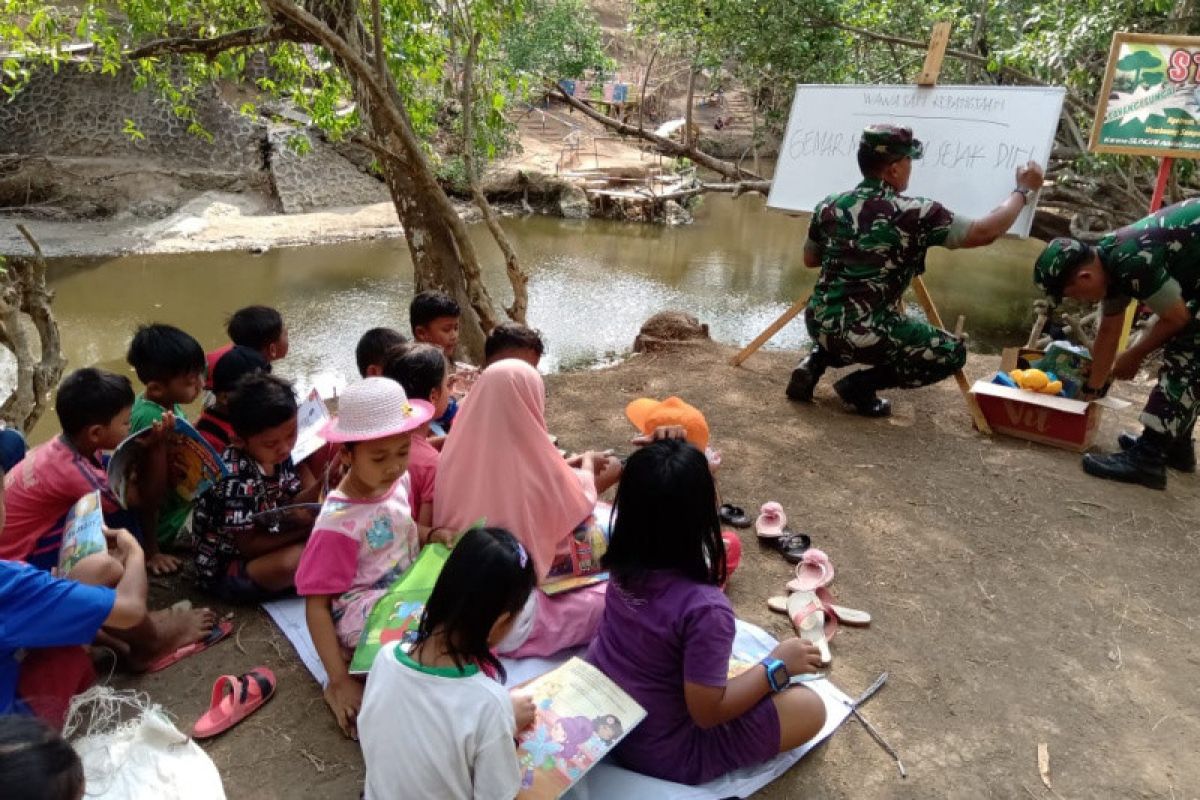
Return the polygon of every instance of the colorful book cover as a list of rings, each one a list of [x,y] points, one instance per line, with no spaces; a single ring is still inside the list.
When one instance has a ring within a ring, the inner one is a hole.
[[[556,800],[576,783],[646,716],[646,711],[598,669],[576,656],[553,670],[531,681],[524,689],[532,695],[536,708],[535,723],[518,736],[518,761],[523,779],[517,800]]]
[[[320,449],[326,442],[320,435],[321,429],[330,418],[330,413],[318,390],[314,387],[297,410],[298,437],[291,455],[294,464],[299,464]]]
[[[229,472],[218,453],[184,418],[176,418],[175,426],[166,436],[169,491],[185,504],[190,504]],[[142,462],[151,429],[147,428],[126,438],[112,454],[107,469],[110,486],[124,508],[129,508],[132,500],[130,492],[137,482],[138,469]]]
[[[570,576],[551,580],[540,585],[540,590],[548,596],[553,596],[607,581],[610,577],[609,572],[604,571],[586,575]]]
[[[596,577],[603,571],[602,560],[607,549],[611,528],[612,506],[603,502],[598,502],[591,517],[573,531],[568,552],[555,559],[548,572],[549,583],[544,583],[541,588],[548,594],[555,594],[607,580],[607,572],[601,577]],[[594,578],[587,581],[572,581],[568,579],[584,577]]]
[[[399,577],[375,605],[365,624],[362,636],[353,656],[349,669],[351,674],[367,674],[382,645],[395,641],[400,641],[406,650],[414,642],[424,607],[431,594],[440,572],[451,552],[449,548],[439,543],[431,543],[423,548],[411,567]]]
[[[107,542],[104,532],[104,523],[100,491],[95,491],[84,496],[76,503],[68,514],[65,524],[58,565],[58,574],[64,578],[84,559],[97,553],[106,552]]]

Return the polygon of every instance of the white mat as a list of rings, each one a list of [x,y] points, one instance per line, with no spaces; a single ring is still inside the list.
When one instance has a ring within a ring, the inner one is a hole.
[[[607,798],[652,797],[668,800],[721,800],[732,797],[745,798],[772,782],[828,737],[849,716],[849,709],[842,701],[851,699],[827,679],[806,683],[825,701],[827,722],[818,735],[806,744],[757,766],[736,771],[704,785],[690,786],[660,780],[627,770],[607,762],[598,763],[565,797],[575,800],[602,800]],[[327,677],[307,629],[303,598],[292,598],[268,603],[263,606],[296,650],[305,665],[322,686],[327,682]],[[566,651],[553,658],[501,659],[508,676],[507,684],[515,685],[543,674],[564,661],[578,651]],[[768,650],[776,644],[775,640],[758,626],[739,620],[735,649],[743,652],[758,647]]]

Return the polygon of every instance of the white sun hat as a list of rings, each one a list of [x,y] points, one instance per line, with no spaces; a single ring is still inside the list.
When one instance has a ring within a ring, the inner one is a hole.
[[[356,442],[384,438],[415,430],[431,420],[434,414],[433,404],[423,400],[409,400],[401,386],[393,380],[382,377],[370,377],[348,387],[339,398],[337,415],[324,426],[319,435],[329,442]]]

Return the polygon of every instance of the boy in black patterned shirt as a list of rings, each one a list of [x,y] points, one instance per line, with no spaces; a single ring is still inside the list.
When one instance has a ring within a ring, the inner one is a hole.
[[[221,456],[230,472],[198,502],[194,529],[197,533],[195,563],[199,587],[229,602],[256,603],[283,594],[293,586],[295,573],[309,529],[271,530],[253,522],[254,515],[292,504],[317,501],[320,486],[314,482],[305,488],[290,455],[297,439],[297,405],[291,385],[279,377],[260,373],[243,378],[228,398],[228,416],[234,431],[234,440]]]

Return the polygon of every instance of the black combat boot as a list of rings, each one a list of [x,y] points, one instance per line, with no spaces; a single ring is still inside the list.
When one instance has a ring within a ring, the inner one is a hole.
[[[813,347],[809,353],[797,366],[793,371],[786,389],[786,395],[791,401],[812,402],[815,387],[829,365],[827,354],[818,345]]]
[[[1170,443],[1170,438],[1163,434],[1147,429],[1143,433],[1134,446],[1126,451],[1105,455],[1085,454],[1082,461],[1083,470],[1092,476],[1129,483],[1137,483],[1154,489],[1165,490],[1167,484],[1166,467],[1166,450]]]
[[[1191,436],[1170,442],[1165,451],[1166,466],[1177,471],[1193,474],[1196,470],[1196,458],[1193,440]],[[1127,433],[1121,433],[1118,438],[1118,444],[1122,451],[1128,451],[1135,447],[1139,440],[1137,436]]]
[[[895,372],[891,367],[877,367],[852,372],[835,383],[834,388],[848,410],[867,417],[888,417],[891,413],[891,405],[889,400],[877,397],[876,392],[880,389],[896,386]]]

